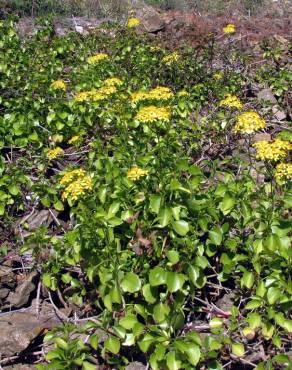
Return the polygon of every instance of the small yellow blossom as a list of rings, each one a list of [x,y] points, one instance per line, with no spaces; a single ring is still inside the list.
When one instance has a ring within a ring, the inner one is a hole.
[[[51,83],[51,88],[55,90],[66,90],[66,84],[64,80],[58,79],[60,80],[56,80]]]
[[[174,95],[170,88],[158,86],[158,87],[152,89],[148,91],[139,91],[131,94],[131,101],[134,103],[145,100],[156,100],[160,101],[167,100],[171,99]]]
[[[218,72],[213,74],[213,78],[218,81],[222,79],[223,77],[223,73],[222,72]]]
[[[72,137],[68,142],[68,144],[73,144],[74,145],[76,143],[80,140],[80,135],[76,135]]]
[[[140,109],[137,114],[135,118],[138,121],[142,123],[152,122],[157,121],[169,121],[171,116],[171,113],[169,109],[170,108],[152,106],[148,106]]]
[[[190,96],[189,92],[186,91],[186,90],[182,90],[180,91],[176,94],[180,97],[186,97]]]
[[[166,65],[170,65],[175,62],[177,62],[180,58],[180,54],[179,56],[178,52],[174,52],[172,53],[167,55],[162,58],[162,62],[166,64]]]
[[[127,171],[127,177],[132,180],[135,181],[142,177],[147,176],[149,172],[148,170],[144,170],[138,167],[134,167]]]
[[[46,154],[46,155],[49,160],[52,160],[58,157],[59,156],[65,155],[64,154],[64,150],[62,148],[58,147],[57,147],[53,149],[49,149]]]
[[[162,50],[163,49],[159,46],[151,46],[150,48],[150,52],[158,52]]]
[[[96,64],[103,60],[109,59],[109,58],[108,54],[104,53],[98,53],[92,56],[88,57],[87,62],[92,65]]]
[[[127,27],[129,28],[133,28],[137,27],[140,23],[140,20],[137,18],[132,17],[134,18],[129,18],[127,22]]]
[[[117,90],[115,86],[104,86],[98,89],[89,91],[81,92],[76,95],[74,99],[75,102],[94,101],[98,101],[107,99],[110,95],[114,94]]]
[[[291,181],[292,179],[292,163],[281,163],[277,165],[275,173],[275,177],[277,181],[278,182],[282,182]]]
[[[258,113],[251,111],[240,114],[237,118],[237,122],[233,131],[245,134],[250,134],[260,129],[262,129],[266,127],[266,123],[264,119],[260,117]]]
[[[123,82],[121,79],[114,77],[110,78],[109,78],[104,81],[103,80],[103,85],[106,86],[120,86],[124,83]]]
[[[244,106],[243,105],[239,99],[237,97],[230,94],[228,94],[225,99],[221,100],[219,104],[221,106],[225,106],[227,107],[240,109]]]
[[[67,186],[62,194],[62,199],[63,201],[69,198],[73,201],[77,200],[79,198],[87,192],[87,191],[92,190],[93,186],[91,177],[82,169],[75,169],[64,174],[60,182],[61,186]]]
[[[235,33],[236,32],[236,28],[234,24],[229,24],[223,28],[223,32],[227,34]]]
[[[292,149],[292,145],[290,142],[279,139],[276,139],[274,142],[262,141],[255,142],[253,146],[255,147],[257,152],[256,156],[258,159],[265,160],[269,160],[276,161],[280,160],[284,158],[288,155],[288,151]]]

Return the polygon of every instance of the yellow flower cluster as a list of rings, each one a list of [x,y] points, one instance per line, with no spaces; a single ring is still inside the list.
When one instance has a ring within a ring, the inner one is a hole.
[[[137,114],[135,118],[138,122],[144,123],[158,121],[169,121],[171,116],[171,113],[169,109],[170,108],[152,106],[148,106],[140,109]]]
[[[81,92],[76,95],[74,100],[77,102],[92,101],[99,101],[107,99],[110,95],[114,94],[117,90],[116,87],[112,86],[104,86],[98,89],[89,91]]]
[[[123,82],[121,79],[114,77],[110,78],[109,78],[104,81],[103,80],[103,85],[106,86],[112,86],[117,87],[115,86],[120,86],[124,83]]]
[[[163,49],[159,46],[151,46],[150,48],[150,52],[157,52],[162,50]]]
[[[177,96],[182,97],[187,97],[191,95],[185,90],[182,90],[178,92],[177,95]]]
[[[51,88],[55,90],[66,90],[66,84],[64,80],[58,79],[60,80],[56,80],[51,83]]]
[[[213,78],[218,81],[222,79],[223,77],[223,73],[219,72],[213,74]]]
[[[64,150],[62,148],[58,147],[57,147],[53,149],[49,149],[46,154],[47,158],[50,160],[52,160],[58,157],[59,156],[64,155]]]
[[[292,163],[281,163],[277,165],[275,173],[275,177],[278,182],[285,182],[290,180],[291,182],[292,178]]]
[[[98,53],[94,55],[87,58],[87,60],[88,64],[89,64],[93,65],[98,63],[103,60],[108,59],[109,59],[109,58],[108,54],[104,53]]]
[[[172,53],[167,55],[162,58],[162,62],[166,64],[166,65],[170,65],[175,62],[177,62],[180,58],[180,54],[179,56],[178,52],[174,52]]]
[[[166,87],[161,87],[159,86],[149,91],[139,91],[131,94],[131,101],[135,103],[140,101],[149,100],[158,100],[160,101],[167,100],[173,97],[174,95],[170,88]]]
[[[230,94],[228,94],[225,99],[221,100],[219,104],[221,106],[225,106],[227,107],[240,109],[244,106],[243,105],[239,99],[235,96]]]
[[[127,177],[132,180],[135,181],[142,177],[147,176],[149,171],[148,170],[144,170],[138,167],[134,167],[127,171]]]
[[[137,18],[132,17],[134,18],[129,18],[127,22],[127,26],[128,28],[132,28],[136,27],[140,24],[140,20]]]
[[[282,139],[277,139],[273,142],[264,141],[260,141],[256,142],[253,146],[256,148],[257,152],[256,158],[263,160],[270,160],[277,161],[282,159],[286,157],[288,153],[288,151],[292,149],[292,144],[287,141],[281,140]]]
[[[266,123],[264,119],[262,119],[258,113],[251,111],[243,113],[237,117],[237,123],[236,123],[234,131],[237,132],[245,134],[250,134],[260,129],[262,129],[266,127]]]
[[[66,186],[66,188],[62,194],[62,199],[63,201],[69,198],[73,201],[77,200],[79,198],[83,195],[88,191],[92,189],[93,186],[91,177],[85,173],[84,169],[76,169],[65,173],[60,181],[61,186]]]
[[[236,28],[234,24],[229,24],[223,28],[223,32],[229,34],[234,33],[236,32]]]
[[[80,135],[76,135],[72,137],[68,142],[68,144],[74,144],[78,142],[80,138]]]

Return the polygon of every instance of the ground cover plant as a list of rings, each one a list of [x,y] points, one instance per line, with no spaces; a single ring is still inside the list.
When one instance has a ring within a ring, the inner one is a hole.
[[[48,299],[64,323],[45,333],[41,340],[51,345],[38,360],[37,369],[122,369],[135,359],[151,369],[278,369],[291,367],[291,298],[292,294],[290,221],[292,164],[288,160],[292,145],[287,119],[278,122],[270,102],[255,99],[253,84],[271,88],[277,97],[277,109],[287,109],[289,82],[291,78],[284,50],[267,41],[260,45],[265,62],[255,65],[251,51],[238,48],[236,25],[226,25],[219,36],[209,34],[203,47],[193,48],[185,45],[172,51],[135,31],[140,21],[132,17],[125,26],[106,25],[84,36],[76,33],[56,38],[51,23],[46,20],[32,38],[19,40],[13,21],[0,22],[0,42],[3,52],[0,57],[0,141],[1,153],[0,206],[2,238],[1,259],[5,260],[13,248],[40,273],[43,299]],[[15,230],[15,222],[33,211],[48,209],[53,216],[52,222],[31,232],[25,221]],[[61,307],[70,308],[69,314],[62,313]]]

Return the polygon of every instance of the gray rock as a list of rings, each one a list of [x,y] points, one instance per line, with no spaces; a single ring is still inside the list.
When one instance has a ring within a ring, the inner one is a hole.
[[[31,294],[36,288],[35,280],[36,282],[38,275],[36,272],[35,272],[30,273],[23,283],[17,286],[15,292],[10,292],[9,297],[8,295],[7,301],[9,302],[9,306],[12,307],[18,308],[23,306],[27,304],[29,300]]]
[[[267,88],[262,90],[257,94],[258,99],[262,101],[267,102],[272,104],[276,104],[277,102],[277,101],[271,89]]]
[[[140,362],[134,362],[130,363],[130,364],[126,366],[125,370],[145,370],[146,368],[147,367]]]
[[[137,17],[140,19],[143,26],[148,33],[155,33],[159,31],[162,31],[165,27],[165,22],[163,18],[160,14],[154,7],[150,6],[144,6],[143,8],[137,11]]]
[[[275,118],[280,121],[285,120],[287,116],[285,112],[280,109],[280,107],[276,106],[275,105],[272,109],[273,113]]]
[[[258,133],[256,134],[255,134],[253,138],[253,142],[264,141],[271,141],[272,138],[270,134],[266,133]]]
[[[0,300],[3,299],[5,299],[8,295],[10,291],[8,288],[0,288]]]

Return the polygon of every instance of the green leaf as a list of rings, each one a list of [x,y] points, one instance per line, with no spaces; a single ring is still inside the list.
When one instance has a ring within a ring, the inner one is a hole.
[[[229,195],[230,194],[225,194],[223,199],[221,203],[220,202],[219,207],[223,214],[226,215],[229,213],[230,213],[234,206],[235,202],[235,198]]]
[[[177,359],[176,354],[175,352],[168,352],[166,356],[166,363],[169,370],[178,370],[182,368],[182,362]]]
[[[194,366],[196,366],[200,360],[201,354],[199,346],[193,344],[187,343],[187,348],[185,351],[186,354],[189,362]]]
[[[223,233],[221,229],[217,226],[216,226],[210,231],[209,232],[209,238],[213,244],[217,245],[217,246],[221,245],[223,237]]]
[[[143,286],[142,291],[144,297],[147,302],[151,304],[155,303],[155,302],[157,298],[157,293],[156,291],[153,287],[152,288],[150,284],[147,284]]]
[[[110,336],[104,343],[104,348],[108,351],[114,354],[118,354],[120,350],[120,342],[116,337]]]
[[[166,254],[168,259],[171,263],[172,264],[176,264],[180,261],[179,260],[180,257],[178,252],[174,250],[168,250]]]
[[[149,348],[152,343],[155,343],[155,337],[152,335],[148,333],[142,338],[142,340],[138,342],[139,347],[143,353],[145,353],[147,352]]]
[[[68,343],[63,339],[59,337],[58,338],[54,338],[54,341],[57,346],[58,347],[62,349],[67,350],[68,348]]]
[[[139,291],[141,288],[141,282],[139,278],[135,273],[130,272],[128,273],[127,273],[121,283],[121,288],[122,288],[124,292],[128,292],[133,293]]]
[[[247,303],[245,307],[247,309],[254,309],[260,307],[262,304],[262,300],[258,299],[253,299]]]
[[[120,203],[116,201],[117,202],[113,202],[110,207],[108,211],[108,217],[109,219],[113,217],[118,211],[120,207]]]
[[[270,304],[272,305],[276,303],[281,296],[281,290],[278,288],[274,287],[270,287],[267,292],[267,299],[269,303]]]
[[[241,287],[245,287],[244,286],[249,289],[251,289],[254,283],[254,276],[252,272],[246,271],[245,271],[242,278],[241,279]]]
[[[89,341],[89,342],[93,349],[97,350],[99,341],[99,336],[95,333],[91,335]]]
[[[119,324],[120,325],[124,328],[128,330],[132,329],[134,326],[138,321],[136,316],[132,314],[129,314],[124,317],[120,319]]]
[[[271,235],[270,235],[265,239],[264,244],[270,251],[276,251],[278,249],[280,242],[280,240],[278,236],[279,235],[273,234]]]
[[[166,272],[160,267],[156,267],[150,271],[149,276],[149,281],[151,286],[157,286],[162,285],[166,283]]]
[[[96,370],[97,366],[87,361],[83,361],[82,365],[82,369],[85,370]]]
[[[161,209],[158,216],[158,219],[160,227],[164,227],[168,225],[171,222],[172,218],[172,212],[170,208],[164,207],[166,208]]]
[[[189,223],[183,220],[178,220],[180,221],[173,221],[172,224],[173,229],[177,232],[176,233],[182,236],[184,236],[188,233],[189,229]]]
[[[164,303],[160,303],[156,305],[155,305],[153,309],[153,316],[156,322],[159,323],[163,322],[168,315],[170,311],[170,309],[168,305]]]
[[[239,343],[232,343],[232,352],[235,356],[240,357],[242,357],[243,356],[245,352],[245,348],[244,348],[243,344]]]
[[[153,213],[158,214],[161,206],[162,200],[161,196],[155,195],[151,195],[150,198],[150,208]]]
[[[64,210],[64,206],[62,202],[59,200],[58,201],[54,203],[54,208],[58,211],[62,211]]]
[[[223,319],[222,319],[218,317],[215,317],[209,321],[210,328],[213,329],[217,329],[222,327],[223,325]]]
[[[182,289],[184,283],[187,279],[185,275],[180,273],[172,272],[167,272],[166,278],[166,282],[168,290],[172,293]]]
[[[13,184],[9,186],[8,189],[10,194],[15,196],[20,193],[18,192],[20,191],[18,187],[14,184]]]

